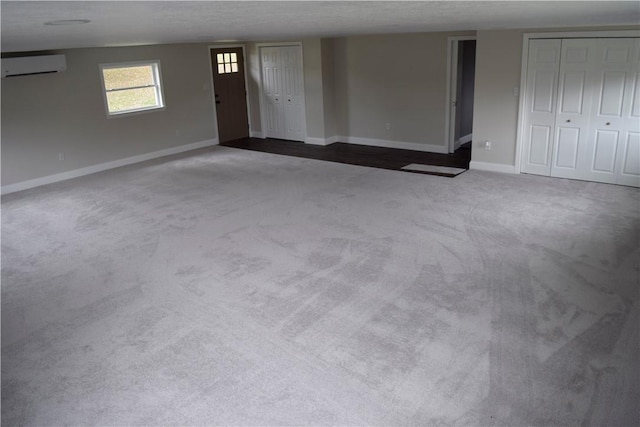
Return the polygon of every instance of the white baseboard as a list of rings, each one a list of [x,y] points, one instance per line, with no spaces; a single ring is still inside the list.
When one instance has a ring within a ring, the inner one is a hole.
[[[334,137],[324,138],[319,138],[307,137],[305,138],[305,142],[306,144],[315,145],[325,146],[338,142],[338,137],[336,136],[332,136]]]
[[[472,141],[472,134],[467,134],[467,135],[460,137],[459,140],[460,145],[464,144],[468,142]]]
[[[218,144],[218,139],[214,138],[209,140],[178,146],[143,154],[77,169],[29,180],[7,185],[0,188],[0,193],[3,195],[74,178],[91,174],[153,159],[180,153]]]
[[[517,174],[515,166],[511,165],[493,163],[477,161],[472,160],[470,163],[469,168],[473,170],[477,170],[495,172],[513,174]]]
[[[417,151],[447,154],[448,152],[448,147],[444,146],[435,145],[410,142],[406,142],[386,140],[375,139],[356,137],[350,137],[341,136],[337,137],[339,141],[352,144],[373,146],[391,148],[412,150]]]

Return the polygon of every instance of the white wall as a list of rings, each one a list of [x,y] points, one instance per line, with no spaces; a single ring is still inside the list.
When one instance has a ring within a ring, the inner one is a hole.
[[[56,52],[66,54],[67,70],[63,73],[6,78],[1,80],[2,100],[2,182],[3,186],[161,150],[217,138],[212,97],[208,46],[203,43],[120,48],[73,49]],[[103,97],[98,64],[160,59],[166,107],[165,111],[155,111],[123,117],[107,118]],[[64,160],[59,160],[58,153],[64,153]]]

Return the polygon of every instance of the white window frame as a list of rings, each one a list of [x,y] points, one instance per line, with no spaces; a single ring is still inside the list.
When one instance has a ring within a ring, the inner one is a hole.
[[[111,63],[99,64],[99,67],[105,110],[109,118],[126,116],[136,114],[166,109],[164,100],[160,61],[158,60],[149,60],[147,61],[142,61],[115,63]],[[107,90],[105,83],[103,70],[108,69],[134,67],[139,66],[152,66],[154,79],[154,85],[136,86],[112,90]],[[153,106],[124,110],[113,112],[109,111],[107,95],[110,92],[144,88],[152,87],[155,88],[157,104]]]

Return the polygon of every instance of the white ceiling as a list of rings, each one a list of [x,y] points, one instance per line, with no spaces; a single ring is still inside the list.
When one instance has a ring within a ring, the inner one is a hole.
[[[69,48],[191,42],[205,42],[235,40],[277,40],[369,34],[519,28],[538,28],[638,24],[640,20],[640,3],[636,1],[432,1],[293,1],[287,2],[275,1],[45,1],[1,1],[1,51],[8,52]],[[61,26],[43,25],[46,21],[88,18],[91,22],[85,25]]]

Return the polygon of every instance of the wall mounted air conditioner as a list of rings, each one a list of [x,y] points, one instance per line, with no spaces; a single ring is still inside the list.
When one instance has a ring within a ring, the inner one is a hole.
[[[2,72],[2,78],[7,77],[41,74],[50,73],[54,73],[66,70],[66,60],[65,55],[45,55],[41,56],[18,57],[10,58],[3,58],[0,60]]]

